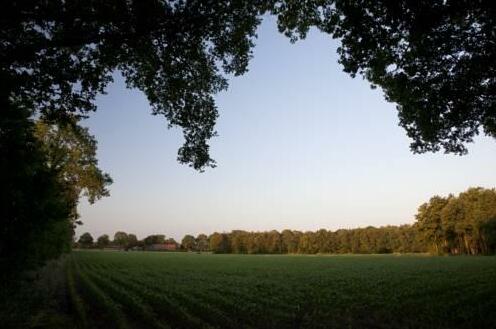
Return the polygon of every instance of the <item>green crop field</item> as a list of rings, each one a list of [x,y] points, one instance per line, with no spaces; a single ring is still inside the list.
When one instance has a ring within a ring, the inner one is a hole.
[[[496,257],[446,257],[377,255],[363,256],[303,256],[223,255],[184,253],[164,253],[79,251],[73,253],[67,267],[68,291],[73,311],[80,327],[95,328],[420,328],[496,328]]]

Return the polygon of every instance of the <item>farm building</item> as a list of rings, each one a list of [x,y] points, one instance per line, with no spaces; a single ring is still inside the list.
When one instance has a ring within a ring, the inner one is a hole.
[[[173,251],[177,250],[178,248],[178,244],[175,242],[165,242],[164,245],[166,249],[166,250]]]

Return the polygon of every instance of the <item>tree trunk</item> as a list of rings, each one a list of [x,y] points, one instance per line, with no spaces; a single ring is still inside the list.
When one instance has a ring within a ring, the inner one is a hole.
[[[468,240],[467,241],[467,237],[464,233],[463,237],[463,241],[464,239],[466,253],[469,254],[471,253],[471,251]]]

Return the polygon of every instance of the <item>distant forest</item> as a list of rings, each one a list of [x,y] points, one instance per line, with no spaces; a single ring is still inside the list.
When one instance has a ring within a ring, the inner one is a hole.
[[[405,253],[428,252],[435,254],[469,255],[496,254],[496,189],[471,188],[457,196],[451,195],[447,197],[435,196],[419,207],[415,223],[411,225],[358,228],[333,231],[322,229],[315,232],[303,232],[291,230],[260,232],[251,232],[236,230],[229,233],[214,233],[209,236],[200,233],[197,237],[185,235],[180,244],[172,239],[165,239],[165,235],[151,235],[142,240],[138,240],[135,235],[117,231],[114,237],[114,241],[110,241],[107,235],[100,236],[95,243],[89,233],[84,233],[77,242],[77,247],[86,248],[103,248],[112,246],[127,250],[131,249],[138,250],[145,249],[149,245],[162,243],[177,244],[177,249],[187,251],[210,251],[216,253],[261,254],[277,254],[358,253]]]

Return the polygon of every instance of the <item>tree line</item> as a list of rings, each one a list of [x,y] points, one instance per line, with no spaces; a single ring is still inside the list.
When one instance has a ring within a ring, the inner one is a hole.
[[[401,226],[372,227],[353,229],[342,229],[334,232],[323,229],[313,232],[304,232],[293,230],[258,232],[252,232],[237,230],[227,233],[200,234],[196,237],[186,234],[178,245],[178,250],[203,252],[208,251],[216,253],[261,254],[272,254],[295,253],[307,254],[326,253],[380,253],[403,252],[422,252],[426,250],[424,245],[416,240],[415,230],[412,225],[403,225]],[[151,235],[139,241],[135,235],[122,232],[116,232],[112,242],[106,233],[95,239],[87,232],[81,235],[75,246],[81,248],[101,248],[116,247],[124,250],[145,248],[153,244],[159,244],[167,242],[177,243],[173,238],[165,239],[165,235]]]
[[[290,230],[262,232],[233,231],[229,233],[215,233],[209,236],[209,246],[211,251],[219,253],[245,253],[249,254],[264,253],[298,253],[305,254],[328,253],[394,253],[429,252],[433,254],[471,255],[488,254],[496,254],[496,189],[470,188],[456,196],[451,194],[446,197],[435,196],[418,208],[415,224],[409,225],[344,229],[333,231],[322,229],[315,232],[303,232]]]
[[[496,189],[471,188],[457,196],[451,194],[447,197],[434,196],[430,200],[419,207],[416,217],[417,221],[415,225],[422,240],[431,252],[439,254],[467,254],[472,255],[496,253]]]
[[[83,249],[87,249],[98,248],[96,249],[115,248],[125,250],[136,249],[134,248],[140,249],[157,244],[171,243],[179,247],[182,246],[172,238],[167,238],[162,234],[158,234],[150,235],[139,241],[135,234],[119,231],[114,234],[112,241],[107,233],[102,235],[95,240],[92,235],[88,232],[83,233],[78,240],[73,243],[73,247]]]
[[[460,154],[467,153],[465,145],[481,132],[496,137],[496,116],[494,106],[496,52],[494,46],[495,10],[491,1],[382,1],[232,1],[203,2],[193,1],[99,1],[27,0],[3,2],[0,24],[0,215],[2,222],[0,242],[0,275],[16,278],[19,272],[31,268],[70,250],[74,227],[78,224],[77,205],[81,196],[87,196],[90,202],[107,195],[111,178],[99,169],[95,156],[96,140],[81,125],[81,120],[97,109],[95,97],[105,93],[114,72],[119,71],[125,78],[127,87],[140,89],[148,98],[152,113],[163,116],[168,124],[183,129],[184,143],[177,153],[178,161],[199,170],[216,166],[210,155],[209,140],[214,137],[218,111],[214,96],[228,87],[228,78],[246,73],[255,43],[256,30],[266,14],[277,16],[277,29],[292,41],[304,38],[310,29],[315,28],[339,41],[338,56],[344,71],[352,76],[361,75],[375,87],[381,87],[387,101],[396,103],[400,123],[412,141],[412,152],[436,152],[440,150]],[[493,249],[487,228],[470,224],[467,229],[448,228],[443,224],[429,239],[437,251],[455,253],[490,253]],[[260,242],[254,250],[269,250]]]
[[[228,233],[216,232],[210,235],[200,234],[196,237],[186,234],[179,245],[174,239],[165,239],[165,235],[151,235],[139,241],[134,234],[122,232],[115,233],[114,240],[110,241],[108,235],[102,235],[95,242],[89,233],[83,233],[78,242],[79,246],[85,248],[104,248],[111,245],[125,249],[169,242],[176,243],[181,251],[210,251],[216,253],[257,254],[306,254],[329,253],[335,254],[352,253],[360,254],[377,253],[407,253],[430,252],[434,254],[465,254],[469,255],[492,254],[496,253],[496,189],[470,188],[456,196],[451,194],[446,197],[435,196],[419,207],[415,223],[411,225],[372,227],[349,229],[341,229],[334,231],[323,229],[314,232],[310,231],[304,232],[293,230],[254,232],[235,230]]]
[[[343,253],[365,253],[420,252],[425,250],[424,246],[416,240],[415,231],[411,225],[403,225],[401,226],[371,227],[351,229],[342,229],[335,231],[323,229],[314,232],[310,231],[304,232],[291,230],[260,232],[233,231],[229,233],[215,233],[210,236],[210,248],[214,253],[274,254],[289,253],[307,254],[328,253],[338,254]]]

